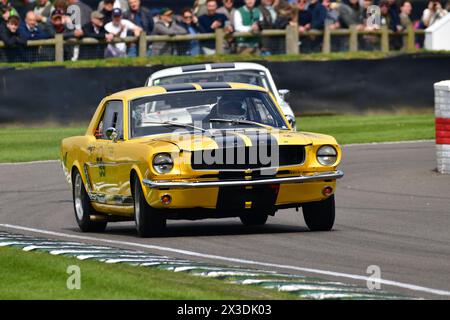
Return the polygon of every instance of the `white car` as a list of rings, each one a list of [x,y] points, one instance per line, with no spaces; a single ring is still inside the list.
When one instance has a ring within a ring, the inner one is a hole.
[[[289,90],[283,89],[278,91],[271,73],[267,68],[259,64],[253,63],[245,63],[237,62],[235,63],[219,63],[192,65],[168,68],[153,73],[147,80],[146,86],[189,83],[216,82],[234,82],[251,84],[263,87],[270,91],[275,97],[283,112],[294,130],[296,129],[296,121],[295,116],[290,106],[286,100]]]

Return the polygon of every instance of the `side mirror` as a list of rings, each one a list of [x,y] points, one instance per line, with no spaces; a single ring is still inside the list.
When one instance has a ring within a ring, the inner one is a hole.
[[[280,89],[278,92],[281,98],[286,101],[286,99],[288,99],[290,92],[290,90],[286,89]]]
[[[118,138],[118,136],[117,129],[113,127],[109,127],[106,131],[105,133],[107,138],[110,140],[114,141],[112,142],[117,142]]]

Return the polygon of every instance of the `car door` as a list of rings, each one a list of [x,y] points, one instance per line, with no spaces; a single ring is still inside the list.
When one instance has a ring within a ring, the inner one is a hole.
[[[117,162],[115,158],[115,151],[119,143],[123,141],[123,101],[119,100],[111,100],[106,102],[103,112],[96,129],[95,137],[95,141],[88,146],[89,155],[88,169],[89,178],[91,186],[91,191],[96,195],[99,202],[107,203],[116,192],[117,194],[118,183],[116,178],[117,174]],[[116,129],[117,140],[112,140],[108,137],[107,132],[111,128]]]

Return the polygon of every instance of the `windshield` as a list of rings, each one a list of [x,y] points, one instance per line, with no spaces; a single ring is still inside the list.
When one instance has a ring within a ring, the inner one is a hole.
[[[272,87],[271,89],[264,71],[250,70],[241,70],[237,71],[225,71],[193,73],[183,74],[156,79],[153,84],[154,85],[178,84],[183,83],[193,83],[216,82],[232,82],[250,84],[262,87],[272,92],[273,94]]]
[[[220,90],[213,90],[170,93],[135,99],[130,102],[130,137],[136,137],[164,133],[170,133],[182,126],[186,131],[217,129],[224,130],[232,130],[246,128],[255,128],[263,126],[269,126],[284,129],[288,129],[284,119],[268,94],[264,92],[253,90]]]

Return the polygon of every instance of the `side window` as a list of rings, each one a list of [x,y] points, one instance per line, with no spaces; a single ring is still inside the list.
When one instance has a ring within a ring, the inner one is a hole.
[[[114,127],[117,131],[118,135],[120,139],[123,139],[123,101],[109,101],[105,107],[103,114],[96,131],[96,137],[99,139],[107,139],[106,132],[107,128]]]
[[[276,125],[274,119],[267,108],[261,100],[257,98],[253,98],[253,103],[255,107],[256,111],[257,117],[255,120],[268,125]]]

